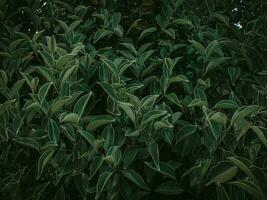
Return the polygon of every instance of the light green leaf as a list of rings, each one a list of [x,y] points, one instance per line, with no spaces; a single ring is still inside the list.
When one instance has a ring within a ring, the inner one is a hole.
[[[254,180],[256,180],[253,174],[249,168],[240,160],[234,157],[228,157],[227,160],[231,161],[229,162],[236,166],[247,175]]]
[[[41,176],[43,172],[43,170],[49,161],[52,157],[54,153],[54,150],[46,150],[40,157],[38,161],[37,177],[38,180]]]
[[[115,64],[107,58],[100,58],[100,59],[105,66],[110,70],[114,78],[116,78],[118,75],[118,70]]]
[[[48,130],[48,135],[50,139],[50,141],[54,141],[55,143],[59,143],[58,142],[60,138],[60,130],[55,120],[51,119],[48,120],[48,126],[47,124]]]
[[[190,20],[186,19],[178,18],[180,19],[175,19],[173,22],[176,24],[182,25],[186,25],[193,26],[192,22]]]
[[[216,113],[212,115],[209,119],[210,120],[215,121],[225,126],[227,121],[227,119],[228,119],[226,114],[220,112],[216,112]]]
[[[57,60],[55,65],[56,69],[62,69],[63,67],[65,68],[68,63],[72,61],[75,55],[71,54],[68,54],[64,55],[58,58],[58,60]]]
[[[140,104],[139,108],[140,106],[139,110],[140,110],[147,107],[153,107],[157,98],[160,96],[158,95],[149,95],[145,97],[141,100]]]
[[[141,188],[142,188],[149,191],[150,190],[149,188],[142,177],[134,170],[132,169],[125,169],[127,170],[123,170],[122,173],[124,177],[125,177],[134,183]]]
[[[194,40],[189,40],[189,42],[193,44],[194,47],[200,55],[204,57],[205,55],[205,47],[201,44],[198,42]]]
[[[54,54],[56,51],[57,45],[56,40],[54,36],[50,37],[49,37],[47,41],[48,47],[48,51],[49,49],[50,53]]]
[[[62,97],[56,100],[54,104],[51,105],[51,113],[53,114],[57,112],[58,111],[63,108],[63,106],[67,104],[70,99],[72,99],[72,97],[70,96],[64,96],[66,97]]]
[[[117,93],[115,89],[114,89],[112,85],[106,82],[98,82],[98,83],[105,91],[109,96],[111,99],[116,100]]]
[[[107,184],[109,180],[112,175],[112,172],[103,172],[99,177],[97,182],[96,189],[96,194],[95,199],[97,199],[101,196],[102,192]]]
[[[134,147],[128,147],[125,151],[123,157],[123,168],[126,169],[130,166],[130,164],[134,161],[136,156],[138,152],[138,148]]]
[[[64,123],[73,123],[74,124],[78,123],[79,120],[79,116],[75,113],[70,113],[65,116],[64,117],[61,122]]]
[[[135,114],[132,109],[134,107],[133,105],[129,103],[119,102],[119,105],[124,111],[134,124],[136,123],[135,120]]]
[[[238,167],[234,166],[232,167],[231,167],[218,174],[207,183],[205,185],[207,186],[213,183],[223,183],[230,180],[231,179],[235,176],[236,176],[237,172],[237,168]]]
[[[92,146],[94,146],[95,138],[92,134],[87,131],[82,130],[78,130],[78,134],[79,132],[83,138]]]
[[[100,156],[95,157],[92,161],[92,162],[90,166],[90,175],[89,179],[92,179],[102,165],[103,163],[103,158]]]
[[[54,64],[54,60],[52,56],[47,52],[43,51],[39,51],[40,55],[42,56],[43,60],[47,67],[48,66],[50,68],[52,68]]]
[[[149,112],[144,114],[142,120],[142,125],[145,125],[150,122],[166,114],[167,112],[168,111],[158,110],[151,110],[153,111],[149,111]]]
[[[216,104],[214,107],[214,108],[219,109],[230,109],[235,110],[239,108],[239,105],[233,101],[231,100],[222,100],[217,103]]]
[[[62,78],[62,82],[65,82],[68,78],[69,80],[69,78],[71,75],[75,70],[76,68],[77,70],[77,66],[75,65],[71,67],[70,67],[64,74]]]
[[[177,133],[177,137],[176,135],[177,141],[177,143],[181,141],[185,138],[195,133],[197,129],[197,126],[195,125],[186,125],[184,126],[183,126],[181,130],[178,132]]]
[[[235,112],[232,117],[230,126],[229,127],[229,128],[237,122],[252,114],[256,112],[260,109],[260,106],[256,105],[251,105],[247,106],[244,106],[235,111]]]
[[[169,182],[165,182],[158,186],[155,190],[156,193],[158,193],[166,195],[178,195],[184,192],[184,191],[180,185],[173,181],[167,181]]]
[[[220,66],[221,66],[231,59],[230,57],[219,57],[221,58],[216,58],[214,59],[210,62],[209,63],[206,68],[205,74],[211,71]]]
[[[156,31],[158,29],[155,27],[151,27],[149,28],[148,28],[143,31],[142,32],[139,37],[138,40],[140,40],[145,37]]]
[[[222,185],[218,183],[217,185],[216,183],[217,195],[218,200],[230,200],[230,199],[225,189]]]
[[[158,144],[155,142],[147,142],[146,144],[148,148],[150,154],[155,165],[158,171],[159,169],[160,171],[159,158],[159,151]]]
[[[46,81],[53,82],[54,82],[54,78],[55,79],[53,74],[51,70],[51,69],[44,67],[36,66],[38,72],[42,75],[48,80]]]
[[[41,86],[38,92],[38,97],[41,104],[45,99],[49,90],[52,85],[52,84],[50,81],[49,83],[45,83],[45,84]]]
[[[183,75],[177,75],[172,77],[171,76],[170,81],[171,83],[186,82],[191,82]]]
[[[253,183],[249,181],[243,180],[239,181],[230,182],[230,184],[239,188],[245,191],[254,197],[259,200],[266,200],[267,198],[258,190],[256,185]]]
[[[5,87],[7,85],[8,79],[6,74],[4,70],[0,70],[0,88],[3,87]]]
[[[92,94],[92,92],[89,93],[81,97],[75,104],[73,109],[73,113],[75,113],[81,118],[82,115],[89,100]]]
[[[154,128],[155,130],[168,129],[173,128],[172,124],[171,124],[166,120],[162,121],[156,121],[154,124]]]
[[[89,125],[87,126],[87,130],[93,130],[101,126],[115,122],[115,118],[111,117],[113,116],[105,115],[100,115],[92,117],[91,118],[89,121]]]
[[[267,140],[264,134],[260,128],[256,126],[252,126],[252,130],[253,130],[264,145],[267,149]]]
[[[205,61],[207,62],[212,54],[216,51],[217,48],[219,48],[219,44],[217,40],[213,40],[215,41],[210,42],[207,47],[205,51]]]
[[[22,137],[18,138],[15,138],[14,141],[19,144],[23,146],[29,147],[37,151],[39,151],[40,147],[38,143],[33,139],[29,137]]]
[[[94,44],[100,40],[101,39],[111,35],[112,33],[112,31],[103,29],[101,29],[97,31],[94,35]]]

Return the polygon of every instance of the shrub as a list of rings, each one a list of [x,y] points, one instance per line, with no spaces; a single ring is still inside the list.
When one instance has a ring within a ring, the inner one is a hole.
[[[234,200],[267,199],[267,141],[266,137],[267,69],[267,2],[260,0],[227,0],[221,1],[203,0],[109,0],[79,0],[50,0],[1,0],[0,5],[0,48],[0,193],[1,199],[103,199],[114,200],[119,199],[136,200],[141,199]]]

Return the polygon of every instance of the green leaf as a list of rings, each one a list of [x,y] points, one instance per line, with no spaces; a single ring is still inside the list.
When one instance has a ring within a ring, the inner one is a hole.
[[[140,105],[139,111],[140,110],[147,107],[153,107],[157,98],[160,96],[158,95],[149,95],[145,97],[141,100]]]
[[[97,172],[99,170],[103,163],[103,158],[99,156],[95,157],[92,161],[92,162],[90,166],[90,178],[88,179],[92,179]]]
[[[116,98],[117,94],[115,89],[114,89],[112,85],[106,82],[98,82],[98,83],[104,90],[109,96],[111,99],[116,100]]]
[[[125,169],[127,170],[123,170],[122,173],[124,177],[125,177],[134,183],[141,188],[145,190],[149,190],[147,191],[151,190],[149,188],[143,179],[135,170],[131,169]]]
[[[210,120],[217,122],[225,126],[228,118],[227,118],[226,114],[220,112],[216,112],[216,113],[212,115],[209,119]]]
[[[36,42],[39,37],[46,31],[43,30],[41,31],[39,31],[35,33],[32,39],[32,41]]]
[[[78,134],[79,132],[83,138],[92,146],[94,146],[95,138],[92,134],[87,131],[82,130],[78,130]]]
[[[154,191],[157,193],[163,194],[166,195],[178,195],[184,192],[184,191],[180,185],[173,181],[167,181],[169,182],[165,182],[158,186]]]
[[[230,199],[225,189],[222,185],[218,183],[217,185],[216,183],[217,195],[218,200],[230,200]]]
[[[94,35],[94,44],[100,40],[101,39],[111,35],[112,33],[112,31],[103,29],[101,29],[97,31]]]
[[[159,151],[158,144],[155,142],[147,142],[146,144],[148,148],[150,154],[155,165],[158,171],[159,169],[160,171],[159,158]]]
[[[65,22],[60,20],[56,20],[59,24],[64,30],[66,32],[70,31],[69,30],[69,28]]]
[[[69,25],[69,29],[73,31],[84,21],[82,20],[77,20],[73,22]]]
[[[77,66],[75,65],[71,67],[64,73],[64,74],[62,78],[62,82],[65,82],[68,78],[69,80],[69,78],[73,72],[77,69]]]
[[[57,45],[56,40],[54,36],[50,37],[48,39],[47,45],[48,43],[48,49],[50,52],[50,53],[54,54],[56,51]]]
[[[75,113],[70,113],[65,116],[64,117],[61,121],[63,123],[70,123],[77,124],[79,120],[79,116]]]
[[[114,13],[111,20],[112,22],[112,27],[114,28],[118,26],[120,22],[121,18],[121,13]]]
[[[41,104],[45,99],[49,90],[53,83],[49,82],[50,83],[45,83],[45,84],[41,86],[38,92],[38,97]]]
[[[162,121],[156,121],[154,124],[154,128],[155,130],[168,129],[173,128],[173,125],[171,124],[166,120]]]
[[[55,79],[53,74],[51,70],[51,69],[44,67],[36,66],[38,72],[44,76],[46,78],[48,82],[54,82],[54,78]]]
[[[10,93],[10,96],[13,97],[18,94],[19,91],[22,87],[25,82],[25,80],[23,79],[19,80],[11,87]]]
[[[228,157],[227,160],[231,161],[229,162],[236,166],[247,175],[254,180],[256,180],[253,174],[249,168],[240,160],[234,157]]]
[[[206,182],[206,186],[207,186],[213,183],[223,183],[230,180],[231,179],[235,176],[236,176],[237,172],[237,168],[238,167],[234,166],[232,167],[231,167],[221,172],[214,177],[207,183]]]
[[[97,182],[96,189],[96,194],[95,199],[98,199],[102,193],[102,192],[107,184],[112,175],[112,172],[103,172],[99,177]]]
[[[75,104],[73,109],[73,113],[75,113],[81,118],[82,115],[91,96],[92,94],[92,92],[89,93],[81,97]]]
[[[192,22],[190,20],[186,19],[178,18],[180,19],[175,19],[173,22],[176,24],[182,25],[186,25],[193,26]]]
[[[239,188],[245,191],[254,197],[259,200],[265,200],[267,199],[259,190],[258,192],[257,186],[252,183],[253,182],[242,180],[244,181],[238,181],[230,182],[230,184]]]
[[[85,46],[81,45],[80,45],[78,46],[77,46],[72,50],[70,54],[75,56],[76,55],[81,52],[82,52],[82,49],[83,51]]]
[[[100,115],[92,117],[91,118],[89,121],[89,125],[87,126],[87,130],[92,131],[90,130],[94,130],[99,127],[104,125],[112,123],[116,121],[112,116],[106,115]]]
[[[210,62],[209,63],[206,68],[205,74],[206,74],[211,71],[218,67],[222,66],[224,64],[232,58],[229,57],[219,57],[221,58],[216,58],[214,59]]]
[[[143,31],[142,32],[139,37],[138,40],[140,40],[149,35],[157,30],[157,28],[155,27],[151,27],[149,28],[148,28]]]
[[[197,128],[197,126],[195,125],[186,125],[177,133],[176,137],[177,139],[177,143],[181,142],[182,140],[196,132]]]
[[[45,167],[49,161],[52,157],[54,153],[54,150],[47,150],[43,152],[38,161],[37,179],[39,179],[41,176]]]
[[[22,137],[18,138],[15,138],[14,141],[19,144],[23,146],[29,147],[37,151],[39,151],[40,147],[38,143],[33,139],[29,137]]]
[[[213,17],[222,22],[227,26],[229,26],[229,18],[225,15],[223,15],[217,12],[218,13],[213,13]]]
[[[219,46],[219,44],[217,40],[213,40],[215,41],[210,42],[205,51],[205,61],[207,62],[212,54],[216,51]]]
[[[184,83],[188,82],[186,83],[191,82],[183,75],[178,75],[171,77],[170,82],[173,83],[186,82]]]
[[[51,113],[53,114],[57,112],[63,108],[63,106],[67,104],[68,102],[72,97],[70,96],[64,96],[66,97],[62,97],[56,100],[54,104],[51,105]]]
[[[175,172],[172,166],[169,164],[162,162],[159,163],[160,167],[160,170],[157,169],[157,167],[155,167],[154,163],[150,162],[145,162],[146,165],[153,170],[161,174],[174,180],[176,180],[176,177]]]
[[[128,147],[125,151],[123,157],[123,168],[126,169],[130,166],[130,164],[134,161],[136,156],[138,152],[138,148],[134,147]]]
[[[65,66],[69,64],[69,62],[73,61],[73,59],[75,55],[71,54],[66,54],[66,55],[59,57],[57,61],[56,60],[55,68],[57,69],[61,69],[65,67]]]
[[[267,149],[267,140],[264,134],[260,128],[256,126],[253,126],[251,127],[252,129],[256,134],[261,141]]]
[[[100,59],[105,66],[110,70],[114,78],[117,78],[118,74],[118,70],[115,64],[107,58],[100,58]]]
[[[132,107],[135,107],[131,104],[122,102],[119,102],[119,105],[124,111],[134,124],[135,124],[135,114],[132,109]]]
[[[193,99],[190,103],[189,105],[188,103],[188,107],[197,107],[208,106],[208,102],[206,101],[205,101],[198,99]]]
[[[51,119],[49,119],[48,122],[48,133],[50,140],[50,141],[54,141],[55,143],[59,143],[58,142],[60,138],[60,130],[55,120]]]
[[[3,87],[5,87],[7,85],[8,79],[6,74],[4,70],[0,70],[0,88]]]
[[[47,67],[48,66],[50,68],[52,68],[54,64],[54,60],[52,56],[47,52],[43,51],[39,51],[40,55],[42,56],[43,60]]]
[[[230,109],[235,110],[239,108],[239,105],[233,101],[231,100],[222,100],[217,103],[216,104],[214,107],[214,108],[219,109]]]
[[[142,119],[142,125],[145,125],[150,122],[166,114],[167,112],[168,111],[156,110],[152,110],[145,114],[144,115]]]
[[[231,120],[231,125],[230,123],[229,128],[233,125],[239,121],[252,114],[256,112],[260,109],[260,106],[256,105],[251,105],[247,106],[244,106],[235,111],[235,112],[232,117]]]
[[[189,42],[193,44],[194,47],[200,55],[204,57],[205,55],[205,47],[201,44],[198,42],[194,40],[189,40]]]
[[[228,67],[228,72],[230,76],[232,85],[236,85],[235,84],[241,72],[241,68],[239,67]]]
[[[134,54],[132,55],[137,55],[138,53],[138,52],[133,44],[129,43],[120,43],[121,45],[125,47],[132,53]]]

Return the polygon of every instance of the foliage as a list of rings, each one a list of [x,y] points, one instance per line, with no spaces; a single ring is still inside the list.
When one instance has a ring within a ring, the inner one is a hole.
[[[267,199],[267,126],[267,103],[267,2],[263,0],[215,0],[139,0],[90,0],[86,1],[70,0],[63,1],[57,0],[1,0],[0,5],[0,63],[0,199],[125,199],[129,200],[144,199],[181,199],[234,200]]]

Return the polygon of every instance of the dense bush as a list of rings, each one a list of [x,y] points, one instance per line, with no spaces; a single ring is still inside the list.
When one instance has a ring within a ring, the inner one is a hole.
[[[227,200],[267,200],[267,109],[267,2],[263,0],[83,0],[0,0],[0,7],[0,195],[1,199],[101,199],[114,200],[118,199],[136,200],[140,199]]]

